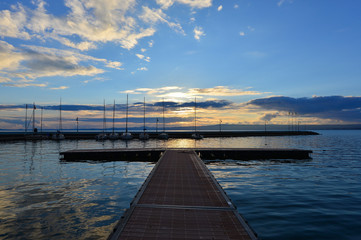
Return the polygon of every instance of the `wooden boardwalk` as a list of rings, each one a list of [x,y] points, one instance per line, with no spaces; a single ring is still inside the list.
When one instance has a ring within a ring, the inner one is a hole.
[[[197,155],[194,150],[166,150],[163,155],[154,168],[143,185],[127,211],[121,219],[112,233],[108,238],[112,240],[119,239],[257,239],[254,233],[237,211],[223,190],[208,169]]]

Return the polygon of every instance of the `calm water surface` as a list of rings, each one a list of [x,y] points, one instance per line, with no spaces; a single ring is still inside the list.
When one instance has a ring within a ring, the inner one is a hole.
[[[313,150],[312,160],[295,161],[291,160],[241,161],[228,160],[220,162],[214,161],[206,161],[208,166],[234,203],[261,239],[361,239],[361,131],[319,131],[322,135],[314,136],[229,138],[225,139],[213,138],[196,141],[177,139],[165,141],[153,140],[144,143],[136,140],[127,143],[122,141],[112,141],[99,142],[88,140],[54,142],[50,141],[0,143],[0,239],[105,239],[129,204],[154,165],[153,163],[100,162],[63,163],[59,159],[59,152],[71,149],[135,147],[206,147],[297,148]]]

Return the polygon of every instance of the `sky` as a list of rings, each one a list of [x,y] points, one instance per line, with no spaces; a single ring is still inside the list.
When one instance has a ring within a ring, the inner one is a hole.
[[[361,2],[353,0],[113,0],[35,0],[27,1],[1,0],[0,5],[0,129],[23,129],[27,103],[29,118],[35,103],[36,125],[40,124],[41,114],[44,129],[56,129],[59,122],[59,106],[61,98],[63,128],[74,128],[76,118],[80,120],[82,128],[102,128],[105,100],[107,124],[111,125],[115,100],[115,127],[123,127],[125,120],[126,100],[129,96],[129,127],[137,127],[143,124],[143,103],[145,97],[146,107],[146,124],[153,128],[158,120],[162,122],[163,104],[167,126],[194,126],[194,111],[197,104],[197,125],[224,124],[287,124],[292,117],[302,124],[361,124]]]

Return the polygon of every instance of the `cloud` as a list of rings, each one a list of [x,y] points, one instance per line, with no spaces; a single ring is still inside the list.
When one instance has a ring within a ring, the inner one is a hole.
[[[283,5],[285,2],[292,3],[293,3],[293,0],[280,0],[277,4],[279,7]]]
[[[265,114],[261,119],[261,120],[266,121],[270,121],[275,118],[281,115],[279,113],[275,113],[273,114],[267,113],[269,114]]]
[[[143,6],[143,14],[138,17],[144,21],[144,22],[149,23],[155,24],[159,22],[163,23],[167,23],[166,24],[177,32],[182,34],[185,35],[184,31],[179,23],[176,23],[168,21],[167,18],[168,18],[166,14],[160,9],[151,9],[145,6]]]
[[[156,0],[157,4],[161,6],[163,9],[167,9],[176,3],[187,5],[193,8],[204,8],[212,6],[212,0]]]
[[[221,11],[223,8],[223,6],[221,4],[217,9],[217,11]]]
[[[202,28],[198,26],[196,27],[195,27],[193,31],[194,33],[194,38],[197,40],[201,40],[199,39],[203,36],[205,36],[205,34]]]
[[[104,70],[96,67],[90,63],[99,63],[104,64],[105,67],[119,69],[122,64],[121,62],[111,61],[105,59],[97,58],[67,50],[62,50],[37,46],[26,45],[22,45],[21,48],[16,48],[10,44],[0,40],[0,71],[0,78],[5,80],[0,82],[13,82],[13,84],[9,84],[5,86],[36,86],[35,84],[27,85],[19,82],[26,82],[33,81],[38,78],[45,77],[62,76],[66,77],[75,76],[93,76],[104,72]]]
[[[11,83],[3,84],[3,86],[8,87],[16,87],[20,88],[27,87],[45,87],[48,85],[45,83],[23,83],[19,82],[21,83]]]
[[[15,47],[8,43],[0,40],[0,70],[5,70],[3,69],[10,70],[14,70],[18,68],[20,64],[20,62],[24,60],[25,58]]]
[[[165,93],[169,91],[178,90],[182,89],[181,87],[175,86],[167,86],[169,87],[153,88],[139,88],[132,90],[121,91],[120,93],[124,93],[141,94],[145,94],[152,95],[161,94]]]
[[[145,56],[141,54],[136,54],[136,55],[139,59],[143,59]]]
[[[60,17],[49,14],[45,8],[46,4],[43,0],[33,1],[35,8],[25,7],[20,3],[13,7],[12,11],[4,10],[0,12],[0,36],[5,37],[13,37],[23,39],[39,38],[44,40],[49,39],[53,39],[67,46],[81,50],[87,50],[96,48],[97,43],[115,42],[125,49],[131,49],[138,43],[139,39],[153,35],[156,31],[151,26],[143,28],[138,25],[135,17],[126,14],[136,6],[136,0],[122,0],[120,5],[119,1],[75,0],[65,0],[65,5],[70,10],[67,14]],[[73,36],[78,36],[79,40],[75,41]]]
[[[263,94],[263,93],[255,91],[251,91],[240,89],[231,89],[225,86],[215,86],[217,87],[209,88],[193,88],[189,90],[189,93],[193,95],[200,96],[198,95],[217,96],[235,96],[254,95],[258,95]]]
[[[150,58],[148,55],[147,57],[141,54],[135,54],[138,58],[143,60],[147,62],[150,62]]]
[[[57,87],[49,88],[52,90],[64,90],[70,88],[67,86],[59,86],[61,87]]]
[[[157,4],[162,7],[157,9],[138,4],[136,0],[110,0],[106,1],[90,0],[65,0],[64,3],[68,10],[62,16],[57,16],[50,13],[46,10],[47,4],[42,0],[32,1],[32,5],[24,7],[20,2],[12,6],[11,10],[4,10],[0,11],[0,37],[9,37],[27,40],[32,39],[39,39],[43,41],[54,40],[68,47],[74,48],[83,51],[97,48],[100,43],[114,42],[118,44],[123,48],[128,50],[133,48],[138,44],[139,40],[148,37],[153,36],[156,31],[154,25],[158,23],[164,23],[177,32],[185,35],[184,31],[179,23],[172,21],[163,11],[176,3],[199,9],[212,6],[212,0],[157,0]]]
[[[149,70],[145,67],[141,67],[136,70],[140,71],[147,71]]]
[[[18,4],[13,6],[13,12],[8,10],[4,10],[0,11],[0,36],[5,37],[9,37],[22,39],[27,40],[31,38],[31,36],[27,31],[25,27],[27,22],[27,14],[24,7],[22,5]]]
[[[245,32],[242,31],[238,34],[241,36],[245,36]]]
[[[234,9],[238,9],[239,7],[238,3],[237,5],[236,3],[234,6]]]
[[[248,102],[248,105],[258,106],[259,107],[266,110],[272,110],[286,112],[286,113],[293,112],[308,117],[317,117],[323,119],[329,119],[342,121],[347,122],[361,122],[361,97],[328,96],[323,97],[301,98],[295,98],[280,96],[276,97],[273,97],[257,99]]]

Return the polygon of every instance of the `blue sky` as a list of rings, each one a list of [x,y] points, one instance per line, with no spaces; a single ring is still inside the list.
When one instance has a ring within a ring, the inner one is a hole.
[[[128,93],[133,117],[141,117],[142,111],[137,105],[145,95],[149,108],[149,119],[155,119],[160,115],[159,108],[152,108],[164,100],[167,104],[167,118],[174,119],[173,124],[184,125],[191,124],[192,105],[196,96],[199,103],[199,124],[215,124],[221,119],[226,123],[261,123],[266,120],[276,124],[286,124],[290,112],[294,112],[303,123],[322,124],[328,123],[341,124],[361,122],[360,108],[361,72],[361,2],[348,0],[149,0],[76,0],[54,1],[44,0],[22,1],[5,0],[0,2],[0,128],[22,128],[21,120],[24,116],[24,104],[35,104],[44,107],[47,127],[51,128],[56,125],[57,112],[49,107],[58,104],[61,97],[64,105],[64,118],[70,120],[67,126],[71,128],[75,117],[100,119],[102,112],[91,108],[102,105],[105,98],[110,118],[113,101],[116,100],[119,118],[124,115],[122,111]],[[73,109],[73,105],[87,105],[90,109]]]

